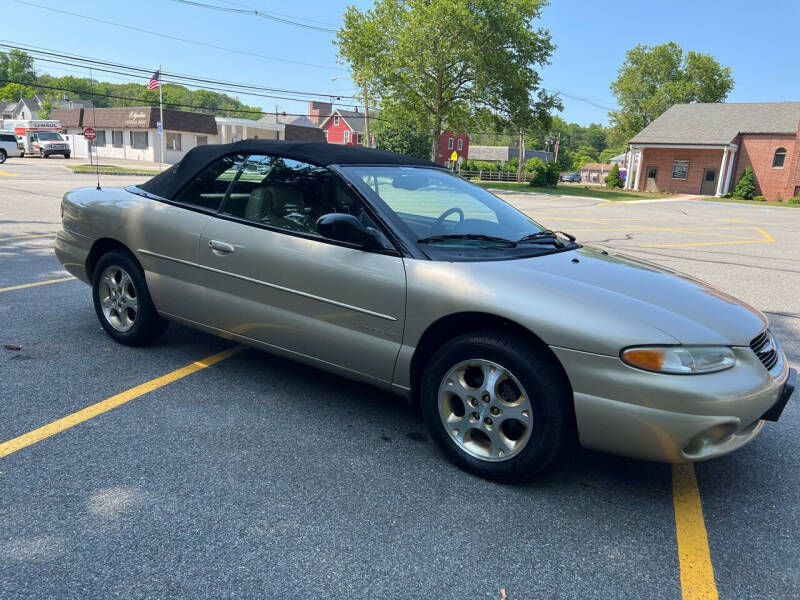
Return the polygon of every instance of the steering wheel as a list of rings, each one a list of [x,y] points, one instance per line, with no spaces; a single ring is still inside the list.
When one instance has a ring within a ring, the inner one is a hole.
[[[463,222],[465,217],[463,210],[459,207],[451,207],[442,213],[436,220],[433,224],[431,228],[431,232],[437,232],[441,231],[444,222],[448,216],[455,213],[459,214],[460,219],[459,224]]]

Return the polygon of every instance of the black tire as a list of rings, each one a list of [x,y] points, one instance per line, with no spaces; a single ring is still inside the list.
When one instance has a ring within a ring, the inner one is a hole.
[[[98,318],[105,331],[116,341],[124,345],[139,346],[151,343],[165,332],[169,323],[158,315],[150,296],[142,269],[130,253],[120,250],[114,250],[103,255],[98,261],[94,269],[92,291],[95,310]],[[135,297],[138,303],[133,324],[127,331],[118,330],[105,315],[101,300],[101,282],[104,272],[108,269],[114,267],[124,270],[129,276],[135,290]]]
[[[495,331],[482,331],[463,335],[448,342],[437,351],[428,364],[422,379],[420,394],[423,417],[432,437],[447,457],[458,466],[481,477],[506,483],[523,483],[534,478],[550,466],[567,450],[574,438],[574,423],[571,390],[561,367],[548,350],[518,335]],[[533,423],[527,444],[512,457],[496,462],[475,457],[459,446],[447,431],[439,413],[439,388],[445,376],[455,364],[475,359],[488,360],[504,367],[520,382],[531,402]]]
[[[69,159],[71,155],[71,153],[70,152],[66,152],[64,155],[65,160],[66,159]]]
[[[40,158],[46,158],[49,156],[43,151],[45,150],[40,150]]]
[[[0,164],[2,164],[6,161],[7,157],[5,150],[1,149],[0,150]]]

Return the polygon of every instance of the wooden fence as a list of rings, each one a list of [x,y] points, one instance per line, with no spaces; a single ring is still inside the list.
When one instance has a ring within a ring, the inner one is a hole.
[[[481,170],[471,171],[465,170],[461,170],[456,172],[463,177],[469,179],[475,179],[483,181],[490,181],[513,182],[518,181],[516,172],[495,171]],[[532,173],[523,172],[523,182],[529,182],[532,177]]]

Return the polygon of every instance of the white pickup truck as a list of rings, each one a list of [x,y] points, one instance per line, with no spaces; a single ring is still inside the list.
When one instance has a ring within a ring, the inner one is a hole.
[[[19,135],[18,138],[24,147],[24,153],[31,155],[37,155],[43,158],[56,154],[62,155],[66,158],[69,158],[71,153],[68,142],[62,137],[60,133],[52,131],[26,131],[23,135]]]

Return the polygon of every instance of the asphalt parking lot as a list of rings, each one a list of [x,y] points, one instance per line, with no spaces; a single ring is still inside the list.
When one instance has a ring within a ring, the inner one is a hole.
[[[752,444],[726,457],[694,466],[694,472],[579,450],[559,470],[526,487],[506,487],[467,475],[443,460],[417,417],[400,398],[253,350],[243,351],[166,383],[141,389],[126,403],[0,457],[0,598],[498,598],[503,587],[510,598],[667,598],[781,599],[800,597],[800,482],[798,471],[800,409],[796,395],[777,424],[769,424]],[[93,177],[66,173],[58,159],[12,159],[0,166],[0,386],[3,403],[0,444],[230,348],[229,342],[174,325],[157,344],[140,350],[119,346],[106,336],[95,318],[88,286],[66,277],[52,251],[62,193],[74,187],[93,185]],[[645,258],[703,279],[765,311],[793,366],[800,365],[800,210],[692,201],[605,202],[584,198],[510,194],[503,196],[548,227],[572,232],[583,242]],[[696,478],[707,532],[698,529],[689,488]],[[127,185],[143,178],[103,177],[103,185]],[[704,553],[710,557],[711,576],[702,563]]]

